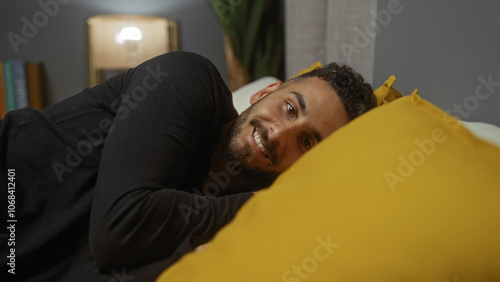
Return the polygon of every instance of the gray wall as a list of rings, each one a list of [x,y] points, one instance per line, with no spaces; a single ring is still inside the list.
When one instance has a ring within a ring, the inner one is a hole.
[[[197,52],[211,59],[226,78],[223,43],[223,32],[216,17],[204,0],[146,0],[142,1],[124,0],[56,0],[37,0],[33,1],[19,0],[2,0],[0,4],[0,60],[13,59],[43,62],[47,72],[49,87],[49,102],[55,103],[78,92],[88,85],[88,56],[86,19],[94,15],[114,13],[125,14],[146,14],[160,16],[179,21],[180,27],[180,42],[182,50]],[[19,44],[17,54],[7,36],[9,31],[22,36],[23,20],[24,16],[33,23],[33,15],[39,15],[45,10],[38,3],[52,3],[50,10],[57,11],[48,17],[47,23],[43,24],[43,16],[38,19],[40,26],[26,44]]]
[[[414,88],[418,88],[421,96],[445,110],[449,110],[460,119],[493,123],[500,126],[500,0],[482,0],[478,1],[462,0],[453,1],[449,0],[425,1],[400,0],[401,12],[391,15],[391,20],[385,20],[376,39],[374,78],[374,85],[381,85],[389,75],[394,74],[397,78],[395,87],[405,95],[409,94]],[[378,11],[387,10],[388,0],[378,0]],[[482,78],[493,81],[493,86],[487,87],[481,82]]]
[[[442,108],[450,110],[461,119],[488,122],[500,125],[500,86],[479,89],[480,96],[475,96],[475,89],[481,84],[480,77],[500,83],[500,0],[483,0],[479,1],[459,0],[418,1],[400,0],[401,12],[391,15],[390,20],[385,20],[376,39],[375,54],[374,85],[381,85],[390,74],[397,75],[396,87],[404,94],[408,94],[417,87],[423,97]],[[22,36],[23,16],[32,21],[33,15],[42,10],[38,3],[56,3],[55,0],[24,1],[16,0],[2,0],[0,4],[0,59],[17,59],[43,62],[46,68],[50,90],[49,102],[54,103],[76,93],[88,85],[86,19],[93,15],[111,13],[131,13],[156,15],[178,20],[180,24],[181,46],[183,50],[197,52],[211,59],[225,78],[226,72],[222,39],[223,32],[216,18],[204,0],[147,0],[143,1],[121,0],[59,0],[59,10],[33,37],[28,39],[28,43],[19,45],[19,52],[15,53],[7,37],[9,31]],[[378,12],[386,10],[389,2],[394,0],[378,0]]]

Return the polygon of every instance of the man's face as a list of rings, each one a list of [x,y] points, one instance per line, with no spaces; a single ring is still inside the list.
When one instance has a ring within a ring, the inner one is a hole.
[[[348,122],[348,116],[340,99],[328,83],[317,77],[303,79],[297,82],[284,84],[278,83],[270,86],[253,95],[250,101],[252,105],[240,115],[235,122],[231,131],[228,152],[230,159],[240,165],[243,171],[256,179],[270,184],[278,175],[288,168],[302,155],[334,131]]]

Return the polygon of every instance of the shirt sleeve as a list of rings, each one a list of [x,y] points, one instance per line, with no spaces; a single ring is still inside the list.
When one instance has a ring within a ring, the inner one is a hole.
[[[182,187],[184,180],[198,173],[189,170],[200,149],[212,143],[206,139],[214,134],[213,130],[219,128],[229,113],[220,110],[219,103],[227,103],[227,97],[230,93],[215,67],[206,58],[186,52],[177,52],[160,56],[144,63],[128,72],[115,87],[116,91],[122,91],[121,101],[104,146],[95,190],[90,222],[90,245],[96,264],[103,271],[151,262],[171,255],[180,243],[190,236],[210,238],[223,226],[233,218],[239,208],[251,197],[251,192],[221,197],[209,197],[184,191],[187,187]]]

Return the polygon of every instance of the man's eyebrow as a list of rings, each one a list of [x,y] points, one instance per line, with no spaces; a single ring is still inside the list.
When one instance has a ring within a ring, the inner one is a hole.
[[[314,128],[310,128],[311,131],[314,137],[317,141],[318,142],[322,141],[322,139],[323,139],[318,131]]]
[[[302,94],[299,93],[295,91],[291,91],[292,94],[294,95],[298,102],[302,113],[307,114],[307,106]]]
[[[301,109],[301,112],[305,115],[307,114],[306,109],[307,111],[307,106],[302,94],[299,93],[295,91],[291,91],[291,92],[296,98],[298,102]],[[319,132],[314,128],[310,128],[311,131],[315,139],[319,142],[323,139]]]

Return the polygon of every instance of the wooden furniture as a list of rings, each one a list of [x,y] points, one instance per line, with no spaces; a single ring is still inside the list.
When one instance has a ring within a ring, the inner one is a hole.
[[[98,15],[87,19],[88,31],[89,53],[90,87],[94,86],[106,79],[105,75],[107,71],[121,71],[133,67],[146,60],[164,53],[178,50],[179,46],[178,41],[178,26],[176,21],[168,20],[162,17],[139,15]]]

